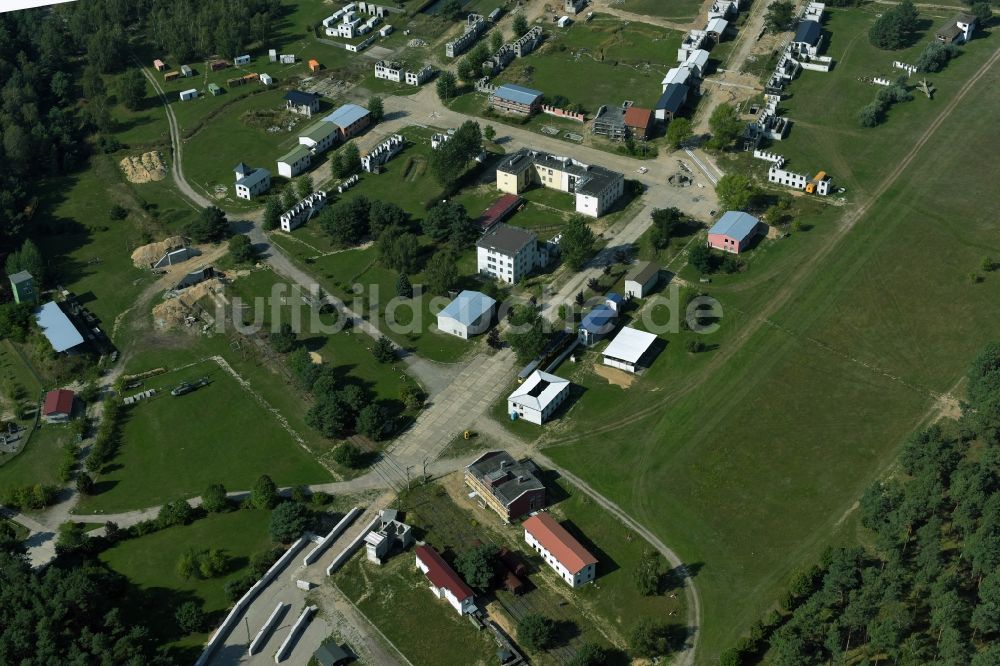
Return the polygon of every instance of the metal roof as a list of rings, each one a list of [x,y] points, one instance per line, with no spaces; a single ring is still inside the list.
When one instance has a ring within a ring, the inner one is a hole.
[[[438,316],[449,317],[466,326],[472,325],[483,315],[491,311],[496,304],[496,300],[478,291],[464,290],[440,312]]]
[[[50,301],[39,308],[35,315],[37,324],[56,352],[62,352],[81,344],[84,340],[81,334],[57,303]]]
[[[818,22],[811,20],[799,21],[796,31],[794,42],[799,43],[806,43],[812,46],[816,45],[821,35],[821,27]]]
[[[686,99],[688,88],[686,85],[674,83],[668,86],[657,102],[656,109],[661,109],[676,113],[683,105]]]
[[[264,180],[270,176],[270,172],[262,168],[255,169],[245,176],[236,181],[236,185],[242,185],[251,188],[258,183]]]
[[[653,277],[659,274],[660,267],[652,262],[640,262],[633,267],[625,276],[625,282],[632,281],[644,285]]]
[[[703,49],[697,49],[690,52],[683,64],[684,67],[689,68],[692,66],[698,67],[700,73],[704,73],[710,55],[708,51]]]
[[[234,172],[238,174],[241,177],[245,176],[253,172],[254,170],[251,166],[246,163],[241,161],[234,168]]]
[[[717,17],[710,20],[709,21],[706,27],[706,31],[710,33],[715,33],[721,35],[726,29],[729,23],[724,19]]]
[[[507,507],[527,491],[545,490],[545,486],[537,476],[539,472],[538,468],[532,461],[525,459],[517,462],[507,451],[492,451],[484,454],[467,467],[468,473],[484,482],[498,499]]]
[[[612,309],[605,305],[598,305],[593,308],[582,320],[579,327],[594,334],[607,333],[613,326],[613,322],[617,317],[617,313]]]
[[[508,400],[529,408],[541,411],[565,390],[569,387],[570,381],[551,374],[535,370],[514,392],[509,395]]]
[[[657,335],[629,327],[624,327],[605,349],[602,355],[630,363],[636,363],[657,339]]]
[[[691,75],[691,69],[685,65],[677,67],[671,68],[661,81],[661,85],[668,86],[672,84],[685,84]]]
[[[437,588],[443,588],[452,592],[456,599],[460,602],[473,597],[473,591],[447,563],[435,549],[427,545],[418,545],[415,549],[416,556],[428,569],[425,575]]]
[[[42,412],[46,416],[57,414],[71,414],[75,395],[73,391],[65,389],[57,389],[49,392],[45,395]]]
[[[337,133],[337,125],[331,122],[325,120],[321,120],[299,135],[302,138],[307,138],[317,143],[327,138],[331,135]]]
[[[652,111],[648,109],[633,106],[628,108],[624,115],[624,124],[629,127],[646,129],[652,123]]]
[[[303,158],[311,155],[310,151],[303,145],[298,145],[298,146],[285,155],[278,159],[279,163],[285,162],[283,163],[293,164]]]
[[[294,105],[301,106],[311,106],[318,100],[318,95],[314,93],[307,93],[296,90],[292,90],[285,94],[284,100],[292,102]]]
[[[534,103],[541,96],[543,92],[515,84],[501,84],[493,93],[494,96],[519,104],[529,105]]]
[[[753,216],[741,211],[727,211],[713,227],[708,231],[709,235],[718,234],[727,236],[742,241],[751,235],[759,224],[759,220]]]
[[[369,111],[365,108],[355,104],[345,104],[324,118],[324,121],[330,122],[343,129],[346,129],[369,114]]]
[[[11,274],[8,276],[11,283],[15,285],[23,282],[30,281],[34,278],[32,276],[27,270],[23,270],[13,274]]]

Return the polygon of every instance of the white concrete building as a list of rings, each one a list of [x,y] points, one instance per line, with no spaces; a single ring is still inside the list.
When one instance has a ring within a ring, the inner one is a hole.
[[[508,414],[513,418],[522,419],[535,424],[540,425],[549,419],[569,395],[570,382],[555,375],[536,370],[508,397]]]
[[[197,98],[199,93],[197,89],[188,89],[190,90],[181,91],[179,94],[179,99],[182,101],[188,101]]]
[[[338,142],[340,136],[338,127],[333,123],[322,120],[309,128],[302,134],[298,138],[299,144],[310,150],[313,155],[318,155],[328,150]]]
[[[428,545],[418,545],[415,549],[415,561],[417,568],[423,572],[430,583],[430,588],[436,597],[446,600],[460,616],[472,613],[477,610],[474,600],[473,591],[443,559],[437,551]]]
[[[450,334],[465,339],[485,332],[490,326],[495,309],[496,303],[495,299],[476,291],[464,290],[437,315],[437,325],[440,332]]]
[[[533,184],[566,192],[574,195],[576,212],[591,217],[599,217],[609,210],[624,193],[624,175],[599,166],[586,164],[569,157],[559,156],[528,149],[523,149],[504,157],[496,168],[496,185],[501,192],[519,194]]]
[[[594,580],[596,576],[597,559],[547,512],[540,512],[528,518],[522,525],[525,532],[524,541],[540,555],[545,562],[566,582],[574,589]]]
[[[268,191],[271,183],[270,172],[262,168],[252,168],[242,162],[234,169],[236,179],[235,184],[236,197],[251,201],[252,198]]]
[[[278,175],[288,178],[292,178],[310,167],[311,165],[312,154],[309,149],[302,145],[298,145],[297,147],[277,160]]]
[[[544,266],[548,260],[547,252],[541,251],[535,233],[520,228],[504,224],[497,224],[477,242],[477,266],[478,272],[513,285],[537,267]]]
[[[627,273],[625,278],[624,289],[626,297],[635,298],[642,298],[649,294],[659,281],[659,274],[660,268],[657,264],[650,262],[639,262]]]
[[[621,330],[603,351],[603,363],[608,366],[620,369],[631,373],[635,373],[640,360],[657,340],[657,335],[629,327],[623,327]]]
[[[779,184],[795,189],[803,190],[823,196],[827,196],[830,191],[832,180],[825,172],[819,172],[814,178],[810,178],[806,175],[782,169],[773,164],[768,171],[768,182]]]
[[[281,214],[279,220],[279,224],[282,231],[289,232],[305,223],[309,219],[315,215],[324,208],[327,202],[327,193],[322,190],[318,190],[298,202],[290,209]]]

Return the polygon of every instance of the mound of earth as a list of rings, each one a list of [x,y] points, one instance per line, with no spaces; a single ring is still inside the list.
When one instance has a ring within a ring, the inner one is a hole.
[[[135,249],[131,256],[133,264],[138,268],[147,268],[152,264],[157,261],[167,252],[174,249],[188,245],[188,240],[181,236],[173,236],[160,241],[141,246]]]
[[[121,160],[120,166],[127,179],[134,183],[143,183],[162,180],[166,175],[167,169],[160,151],[150,151],[138,156],[126,157]]]

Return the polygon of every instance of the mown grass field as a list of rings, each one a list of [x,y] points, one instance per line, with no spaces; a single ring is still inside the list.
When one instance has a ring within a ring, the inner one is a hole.
[[[209,617],[209,626],[215,627],[230,604],[224,594],[225,583],[246,573],[250,556],[273,546],[267,532],[269,511],[240,510],[222,514],[212,514],[189,525],[172,527],[152,534],[122,542],[103,552],[100,557],[108,566],[126,577],[133,587],[122,601],[123,614],[133,613],[178,660],[191,661],[197,658],[209,632],[186,635],[177,627],[174,617],[177,608],[184,602],[195,601]],[[230,558],[231,569],[225,575],[208,579],[183,579],[176,571],[177,563],[183,553],[192,548],[196,550],[219,548]]]
[[[12,456],[5,454],[0,455],[0,493],[7,488],[39,484],[53,486],[61,486],[62,482],[59,476],[59,467],[63,454],[63,448],[75,437],[69,425],[44,424],[32,432],[26,447],[19,454]],[[23,431],[22,438],[27,436],[27,431]]]
[[[570,416],[571,425],[552,429],[550,456],[579,473],[673,545],[694,569],[704,608],[699,662],[709,664],[776,601],[792,575],[853,529],[853,506],[867,485],[891,466],[901,443],[936,408],[938,395],[952,390],[978,349],[997,336],[994,324],[1000,314],[1000,275],[986,272],[979,283],[970,279],[985,255],[1000,256],[991,166],[998,142],[984,110],[1000,104],[1000,74],[994,69],[981,79],[919,152],[916,159],[845,236],[835,233],[844,222],[836,208],[821,209],[810,220],[813,230],[765,244],[746,272],[701,286],[721,301],[725,311],[721,330],[705,340],[717,349],[691,356],[672,337],[649,373],[630,389],[589,386]],[[794,102],[816,104],[809,122],[829,129],[813,134],[813,142],[825,141],[824,165],[839,179],[853,178],[869,194],[902,158],[985,57],[990,45],[983,39],[934,80],[940,91],[932,111],[909,114],[927,101],[919,98],[891,113],[887,126],[864,131],[837,124],[847,76],[816,100],[801,87],[812,71],[792,85]],[[797,126],[781,152],[802,155],[808,142]],[[762,323],[759,312],[778,296],[784,305]],[[832,242],[834,251],[817,256],[817,249]],[[844,174],[828,164],[849,164]],[[784,149],[797,143],[802,154]]]
[[[441,664],[462,663],[471,666],[483,666],[494,663],[496,646],[486,631],[478,632],[467,619],[459,616],[447,602],[434,597],[423,574],[415,567],[413,554],[410,550],[392,558],[381,566],[369,564],[362,555],[356,555],[336,576],[335,583],[358,607],[415,666],[434,666]]]
[[[158,376],[145,382],[142,389],[156,388],[158,395],[125,410],[121,432],[121,449],[108,471],[97,478],[97,493],[81,502],[78,509],[81,513],[114,512],[157,505],[172,499],[188,498],[200,494],[210,483],[222,483],[232,490],[249,489],[261,474],[268,473],[279,486],[326,482],[331,477],[280,425],[274,416],[264,411],[231,376],[209,360],[184,370]],[[179,397],[170,396],[169,390],[182,381],[192,382],[206,376],[211,384]]]

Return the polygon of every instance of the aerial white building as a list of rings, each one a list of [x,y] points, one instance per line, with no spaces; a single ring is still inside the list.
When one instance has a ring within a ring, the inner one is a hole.
[[[576,212],[595,218],[606,213],[624,193],[624,175],[597,165],[586,164],[569,157],[557,156],[529,149],[523,149],[504,157],[498,165],[496,171],[496,185],[501,192],[519,194],[533,184],[566,192],[574,195]]]
[[[596,576],[597,559],[547,512],[540,512],[530,517],[522,524],[525,534],[524,539],[560,577],[572,587],[576,588],[594,580]]]
[[[496,304],[495,299],[476,291],[464,290],[437,315],[437,324],[440,332],[447,333],[465,339],[486,331],[491,323]]]
[[[629,327],[623,327],[621,330],[603,351],[603,363],[608,366],[617,368],[634,374],[641,359],[649,350],[657,339],[657,335]]]
[[[484,274],[513,285],[537,267],[544,266],[548,261],[548,252],[540,247],[535,234],[522,228],[504,224],[497,224],[477,242],[477,269],[480,274]]]
[[[251,200],[252,198],[268,191],[271,183],[270,172],[262,168],[253,168],[241,161],[234,169],[235,179],[235,189],[237,197],[247,200]]]
[[[519,418],[538,425],[544,424],[558,408],[568,397],[570,386],[569,381],[548,373],[536,370],[508,397],[508,414],[513,418]]]

